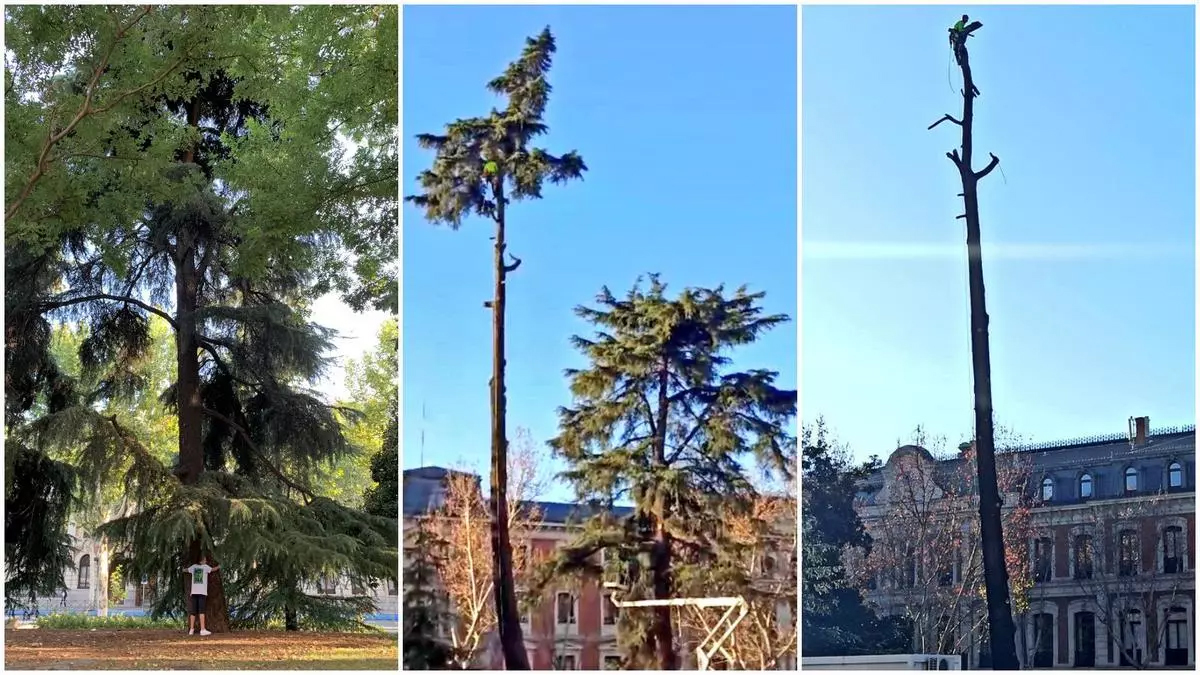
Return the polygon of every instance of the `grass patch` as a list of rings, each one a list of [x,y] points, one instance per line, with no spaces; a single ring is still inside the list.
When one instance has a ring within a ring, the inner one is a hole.
[[[99,629],[131,630],[154,629],[178,629],[182,627],[182,622],[177,619],[154,619],[144,616],[115,615],[106,617],[64,613],[56,613],[38,617],[35,623],[39,628],[52,629],[76,630]]]

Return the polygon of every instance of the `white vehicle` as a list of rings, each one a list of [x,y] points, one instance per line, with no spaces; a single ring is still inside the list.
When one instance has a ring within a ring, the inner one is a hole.
[[[962,655],[914,654],[895,655],[830,656],[824,657],[803,657],[801,661],[801,670],[853,670],[866,671],[889,670],[962,670]]]

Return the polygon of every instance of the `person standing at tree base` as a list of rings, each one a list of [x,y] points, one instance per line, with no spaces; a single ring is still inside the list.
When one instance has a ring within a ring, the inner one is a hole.
[[[194,630],[197,616],[199,617],[199,635],[204,636],[212,635],[206,628],[206,619],[204,613],[208,587],[208,579],[211,572],[219,570],[219,566],[214,567],[208,566],[206,555],[201,553],[198,565],[194,564],[184,569],[185,572],[190,574],[191,594],[190,610],[188,625],[188,634],[192,635]]]

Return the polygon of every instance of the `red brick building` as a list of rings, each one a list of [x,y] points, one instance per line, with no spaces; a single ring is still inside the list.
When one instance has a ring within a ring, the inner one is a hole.
[[[551,590],[537,610],[522,616],[522,629],[532,668],[536,670],[598,670],[617,669],[620,659],[617,643],[617,608],[611,604],[611,592],[603,588],[599,580],[589,579],[576,586],[565,584]],[[552,556],[555,550],[573,539],[581,523],[591,515],[585,506],[568,503],[538,501],[540,527],[532,539],[534,558]],[[444,496],[444,484],[448,471],[437,466],[404,471],[403,498],[405,529],[411,529],[414,519],[439,507]],[[479,667],[494,670],[504,670],[503,659],[496,636],[491,634]],[[790,574],[790,561],[783,555],[771,555],[772,575]],[[683,668],[694,668],[694,656],[685,649],[679,649]],[[793,652],[785,665],[794,669],[794,643]],[[618,516],[628,512],[628,507],[617,507]],[[795,520],[783,526],[795,530]],[[791,616],[784,616],[783,621],[793,622]]]

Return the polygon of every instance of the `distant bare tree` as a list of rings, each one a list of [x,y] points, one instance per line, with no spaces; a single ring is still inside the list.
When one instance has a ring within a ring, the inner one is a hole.
[[[497,627],[494,598],[494,584],[489,505],[482,492],[477,475],[465,471],[453,473],[448,479],[444,504],[422,525],[432,529],[446,545],[447,554],[437,564],[439,583],[448,597],[453,616],[450,634],[451,662],[455,668],[468,669],[475,665],[487,645],[487,638]],[[511,538],[514,576],[519,586],[531,566],[530,549],[533,534],[541,526],[542,512],[532,503],[542,492],[546,484],[542,471],[541,456],[527,430],[519,429],[509,451],[508,519]]]
[[[979,521],[976,458],[973,446],[963,447],[954,462],[944,462],[944,438],[931,438],[918,426],[911,444],[931,452],[908,451],[893,458],[885,468],[886,492],[877,496],[875,505],[862,507],[862,519],[873,541],[869,554],[857,549],[847,550],[845,557],[851,575],[866,597],[886,612],[901,616],[912,625],[914,652],[952,654],[966,652],[972,640],[987,632],[986,593]],[[1003,511],[1006,560],[1010,582],[1010,601],[1019,613],[1027,606],[1032,579],[1026,544],[1030,534],[1031,499],[1028,490],[1030,463],[1022,454],[1002,450],[996,457],[996,476],[1005,504]],[[1010,449],[1019,443],[1006,430],[1000,430],[1002,440]]]

